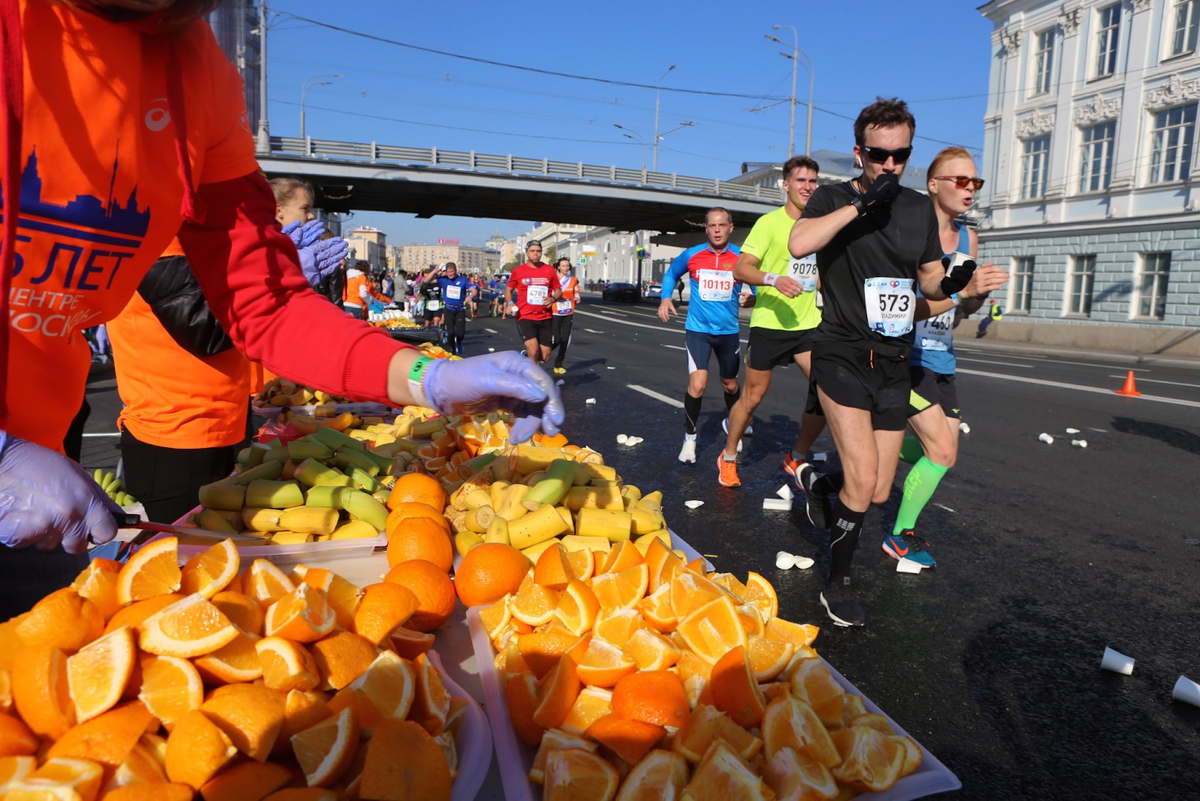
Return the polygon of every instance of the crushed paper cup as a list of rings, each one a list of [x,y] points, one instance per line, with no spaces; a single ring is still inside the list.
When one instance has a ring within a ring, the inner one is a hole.
[[[971,430],[969,425],[965,422],[960,422],[959,429],[962,434],[969,434]]]
[[[763,510],[788,511],[792,510],[792,501],[780,498],[763,498]]]
[[[1126,675],[1131,675],[1133,671],[1135,660],[1106,646],[1105,650],[1102,657],[1101,666],[1102,669]]]
[[[606,366],[606,369],[611,370],[615,370],[616,368],[612,366]]]
[[[784,484],[776,493],[782,499],[790,501],[794,498],[794,494],[789,485]]]
[[[1177,680],[1173,689],[1172,698],[1196,706],[1200,707],[1200,685],[1182,675]]]
[[[488,350],[490,352],[495,352],[495,348],[491,347],[489,347]]]
[[[795,558],[795,568],[804,570],[810,568],[815,564],[815,560],[811,558],[798,555]]]
[[[1066,434],[1073,435],[1080,433],[1080,429],[1074,428],[1069,427],[1064,429]]]
[[[631,447],[641,443],[645,439],[638,437],[628,437],[624,444]]]
[[[685,506],[690,509],[697,509],[705,503],[699,500],[689,500],[684,502]]]
[[[564,379],[560,379],[556,381],[556,385],[559,386],[563,386],[565,385],[565,381]]]
[[[596,404],[596,399],[594,398],[587,398],[585,401],[586,404],[592,405]]]
[[[919,574],[922,570],[924,566],[919,563],[906,558],[903,558],[898,561],[897,565],[896,572],[902,573]]]
[[[1086,440],[1074,440],[1070,441],[1072,446],[1085,449],[1089,446]]]
[[[1043,433],[1039,435],[1038,439],[1043,442],[1047,444],[1053,444],[1054,440],[1052,436],[1047,433]]]
[[[625,444],[629,439],[626,434],[618,434],[616,437],[616,442],[619,444]]]
[[[827,461],[828,454],[823,452],[819,452],[817,453],[813,453],[812,457],[809,461]]]
[[[778,569],[789,569],[795,566],[796,562],[796,557],[789,553],[783,551],[777,552],[775,564]]]

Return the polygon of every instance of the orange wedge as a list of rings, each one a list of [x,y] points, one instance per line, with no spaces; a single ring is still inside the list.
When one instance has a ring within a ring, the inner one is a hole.
[[[813,760],[804,753],[799,753],[790,748],[780,750],[772,759],[766,761],[762,768],[763,778],[776,794],[777,798],[814,798],[831,799],[838,796],[839,790],[836,781],[827,768]]]
[[[372,644],[378,646],[385,642],[389,634],[398,627],[404,625],[418,608],[418,600],[411,590],[397,584],[383,582],[370,585],[364,588],[362,597],[353,615],[351,630]]]
[[[51,758],[64,757],[86,759],[100,764],[107,769],[114,770],[124,762],[149,726],[157,726],[148,710],[140,702],[134,701],[115,708],[89,721],[76,725],[51,746],[44,756]]]
[[[240,556],[232,540],[227,539],[216,544],[189,559],[182,570],[180,587],[185,594],[199,593],[206,598],[211,598],[226,587],[237,577],[240,566]]]
[[[665,750],[652,750],[633,768],[622,783],[620,792],[615,801],[653,801],[657,799],[678,799],[688,781],[688,763],[682,756]]]
[[[570,580],[576,577],[569,559],[570,553],[560,544],[556,543],[541,553],[534,567],[534,581],[541,586],[558,591],[564,590]]]
[[[767,639],[791,643],[798,648],[809,647],[819,634],[819,628],[810,624],[797,624],[777,617],[773,617],[766,622],[764,635]]]
[[[33,773],[37,767],[37,760],[32,756],[9,756],[0,758],[0,793],[4,793],[16,782]]]
[[[117,598],[122,605],[152,597],[176,592],[181,586],[181,573],[178,562],[176,537],[165,537],[146,544],[136,551],[122,567],[118,575]]]
[[[322,689],[340,689],[361,676],[376,657],[376,649],[371,643],[354,633],[347,631],[336,631],[311,644],[310,649],[322,681]]]
[[[417,691],[417,675],[413,665],[408,661],[387,650],[379,654],[363,674],[348,686],[370,705],[370,710],[359,710],[362,714],[360,722],[364,728],[375,728],[378,720],[407,718],[413,706]]]
[[[20,649],[15,656],[12,684],[14,705],[21,718],[34,733],[49,739],[59,739],[74,724],[74,708],[69,692],[66,657],[57,649],[47,646],[34,646]]]
[[[303,645],[280,637],[265,637],[253,644],[261,666],[263,682],[267,687],[285,692],[298,691],[306,692],[316,689],[321,680],[317,667],[312,656]]]
[[[562,655],[566,653],[579,642],[580,638],[561,625],[553,624],[543,630],[521,635],[517,639],[519,653],[537,679],[541,678],[553,669]]]
[[[272,751],[272,757],[290,757],[292,753],[290,737],[319,723],[331,717],[335,714],[326,700],[324,693],[294,690],[287,693],[285,701],[284,719]]]
[[[255,601],[249,597],[239,592],[229,591],[215,593],[211,599],[214,605],[240,630],[245,633],[261,636],[265,615],[263,608]]]
[[[197,790],[217,774],[238,753],[228,736],[200,710],[194,710],[185,714],[175,725],[167,741],[165,763],[167,776],[171,781],[188,785]]]
[[[533,626],[543,625],[553,619],[558,602],[558,593],[536,583],[532,573],[525,576],[517,592],[510,601],[512,617]]]
[[[278,567],[268,560],[260,558],[254,561],[243,578],[243,592],[264,607],[269,606],[295,589],[295,584]]]
[[[729,715],[734,722],[748,729],[758,726],[762,719],[765,707],[765,701],[752,670],[744,647],[738,646],[723,656],[713,667],[709,684],[714,706]]]
[[[169,729],[188,712],[199,708],[203,701],[204,687],[199,673],[190,661],[177,657],[160,656],[146,658],[142,664],[142,683],[138,697],[153,716],[157,718]]]
[[[528,672],[509,674],[505,679],[505,692],[510,720],[519,738],[530,748],[537,747],[545,730],[532,719],[538,706],[538,691],[537,682],[533,674]]]
[[[679,650],[664,636],[647,628],[640,628],[628,639],[623,648],[624,653],[635,661],[639,671],[655,671],[670,668],[678,662],[681,655]]]
[[[754,736],[736,724],[726,715],[720,712],[710,705],[702,704],[694,708],[688,723],[676,736],[672,745],[673,750],[683,756],[691,763],[698,763],[715,740],[723,740],[745,759],[753,760],[763,745],[763,741]]]
[[[723,597],[727,597],[719,585],[710,580],[689,571],[683,571],[675,574],[671,580],[671,599],[673,611],[678,619],[682,620],[690,613],[713,600]]]
[[[795,651],[795,647],[792,643],[769,640],[760,636],[748,636],[747,651],[752,670],[758,682],[768,682],[780,675],[790,662]]]
[[[158,596],[141,601],[135,602],[118,610],[109,620],[104,629],[105,634],[110,633],[121,627],[127,626],[136,628],[147,618],[168,606],[187,596],[175,593]]]
[[[37,752],[41,744],[40,740],[25,724],[19,717],[8,715],[0,715],[0,757],[31,756]]]
[[[197,657],[192,661],[202,678],[211,684],[250,682],[257,680],[262,676],[262,665],[254,646],[260,638],[256,635],[239,633],[231,642],[216,651]]]
[[[819,659],[802,659],[791,667],[791,688],[792,694],[809,705],[826,726],[835,726],[842,723],[844,690],[834,678],[828,667]],[[889,735],[893,733],[889,724],[884,732]]]
[[[269,756],[282,726],[286,704],[286,694],[261,685],[239,684],[219,687],[212,691],[201,707],[201,711],[215,724],[224,731],[237,750],[257,761],[262,762]]]
[[[744,632],[749,636],[761,636],[765,628],[765,624],[757,607],[752,604],[743,604],[736,607],[739,621]]]
[[[23,646],[50,646],[68,653],[73,653],[103,634],[104,621],[96,607],[89,601],[81,597],[72,589],[68,587],[53,592],[37,602],[30,612],[20,616],[15,628]]]
[[[450,707],[450,695],[445,689],[440,675],[426,655],[422,653],[413,663],[416,679],[415,695],[410,718],[421,725],[433,736],[437,736],[444,730]]]
[[[539,688],[539,696],[538,705],[533,715],[533,721],[542,727],[547,729],[559,727],[567,717],[581,691],[581,683],[576,671],[576,666],[570,655],[564,655],[559,661],[554,671],[546,676]]]
[[[75,709],[76,720],[82,722],[91,719],[113,707],[120,699],[133,670],[135,651],[133,630],[126,627],[117,630],[94,641],[67,659],[68,687]]]
[[[630,765],[635,765],[667,734],[664,727],[611,714],[595,721],[587,730],[586,735],[607,747],[620,756]]]
[[[612,713],[612,691],[595,687],[582,687],[566,718],[561,722],[560,727],[563,731],[579,734],[583,734],[591,724],[600,718]]]
[[[338,780],[350,765],[353,760],[359,744],[359,726],[357,712],[354,707],[347,707],[334,717],[323,721],[295,735],[291,739],[294,754],[310,787],[328,787]]]
[[[643,564],[645,560],[641,553],[636,548],[631,540],[623,540],[612,547],[602,566],[598,568],[597,574],[618,573],[628,568]]]
[[[218,774],[201,788],[200,795],[206,801],[248,801],[252,799],[262,799],[284,786],[292,779],[292,771],[282,765],[270,762],[262,764],[251,761],[234,765]]]
[[[577,749],[567,749],[548,753],[544,769],[543,801],[571,801],[612,800],[616,794],[619,781],[618,773],[610,763],[594,753]]]
[[[307,583],[303,583],[289,593],[280,598],[267,608],[264,630],[268,636],[278,636],[298,642],[313,642],[322,638],[332,630],[337,621],[322,592]]]
[[[906,750],[889,736],[869,727],[854,726],[833,732],[832,740],[841,758],[841,764],[832,768],[832,775],[840,783],[868,792],[884,792],[892,788],[899,779],[905,763]]]
[[[775,794],[759,776],[751,765],[733,748],[723,740],[716,740],[710,746],[698,765],[684,791],[683,797],[696,801],[723,801],[735,797],[741,801],[773,801]]]
[[[678,621],[671,604],[670,595],[670,584],[664,584],[639,601],[636,607],[647,623],[659,631],[665,633],[671,632],[676,628]]]
[[[647,566],[649,575],[649,589],[652,593],[665,584],[669,585],[675,573],[684,569],[684,562],[673,554],[669,548],[660,540],[656,538],[648,546],[644,561]]]
[[[777,616],[779,604],[777,594],[769,581],[756,572],[749,572],[746,585],[746,593],[741,597],[744,601],[754,604],[760,611],[764,620],[769,620]]]
[[[508,625],[512,618],[509,603],[512,595],[505,595],[504,597],[490,605],[483,607],[479,610],[479,617],[489,637],[494,640]]]
[[[383,645],[392,647],[396,654],[410,661],[430,650],[436,638],[433,634],[415,631],[401,626],[393,630]]]
[[[5,798],[14,801],[42,801],[46,799],[80,799],[84,801],[91,801],[97,797],[103,777],[101,765],[86,759],[59,757],[48,760],[33,772],[9,786]]]
[[[577,674],[580,681],[589,686],[609,688],[614,687],[620,679],[636,671],[636,663],[624,655],[620,648],[598,637],[593,637],[577,667]]]
[[[564,626],[574,634],[581,635],[590,630],[595,624],[600,607],[599,603],[591,589],[581,580],[571,579],[561,594],[554,615]]]
[[[900,773],[901,778],[907,777],[916,771],[920,766],[923,761],[923,753],[915,741],[908,737],[897,735],[891,735],[890,739],[905,751],[904,763]]]
[[[105,559],[95,559],[89,565],[75,580],[71,586],[81,597],[91,602],[102,617],[106,619],[110,618],[121,606],[117,591],[118,577],[121,563]]]
[[[593,579],[593,590],[602,609],[625,608],[634,609],[639,601],[645,596],[649,585],[649,573],[646,564],[640,564],[618,572],[596,575]]]
[[[689,649],[706,661],[713,664],[732,649],[746,645],[747,639],[730,597],[723,595],[696,609],[679,623],[676,632]]]
[[[375,732],[368,746],[359,789],[361,799],[428,799],[438,801],[450,799],[452,786],[450,767],[441,745],[423,729],[410,721],[386,721]]]
[[[158,655],[188,658],[210,653],[226,645],[239,635],[238,629],[208,600],[198,594],[193,594],[164,608],[146,619],[139,626],[139,647],[144,651]]]
[[[762,723],[762,733],[765,753],[768,760],[772,759],[781,749],[790,748],[798,753],[802,753],[828,768],[836,767],[842,760],[829,734],[815,713],[809,705],[789,695],[776,698],[767,705]]]
[[[597,615],[593,628],[594,635],[609,642],[618,647],[624,647],[633,635],[644,626],[642,618],[636,609],[607,607]]]
[[[553,729],[545,732],[543,736],[531,768],[529,776],[530,781],[541,786],[544,779],[544,768],[547,756],[551,751],[564,750],[569,748],[584,750],[595,753],[599,746],[592,740],[558,729]]]
[[[298,565],[293,569],[291,577],[296,584],[304,582],[323,592],[329,605],[334,611],[338,626],[348,629],[352,629],[355,613],[363,596],[363,590],[329,570],[322,568],[309,568],[303,565]]]

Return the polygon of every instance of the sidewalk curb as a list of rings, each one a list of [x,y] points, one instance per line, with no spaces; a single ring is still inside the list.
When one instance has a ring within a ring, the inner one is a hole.
[[[1022,354],[1052,357],[1064,357],[1087,358],[1122,365],[1153,365],[1196,370],[1200,370],[1200,358],[1158,356],[1150,354],[1118,353],[1044,345],[999,341],[989,342],[963,337],[955,337],[955,345],[959,348],[972,348],[999,353]]]

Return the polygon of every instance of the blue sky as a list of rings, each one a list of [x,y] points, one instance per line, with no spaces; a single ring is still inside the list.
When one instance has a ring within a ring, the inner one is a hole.
[[[554,71],[653,86],[672,64],[661,97],[660,132],[690,120],[696,125],[672,132],[659,144],[658,170],[711,178],[733,178],[744,161],[770,161],[786,157],[791,64],[764,33],[791,42],[791,30],[772,31],[772,24],[793,25],[816,70],[813,150],[850,151],[853,116],[878,94],[908,99],[918,122],[914,162],[924,165],[947,142],[982,148],[992,26],[976,11],[977,2],[930,0],[723,3],[711,2],[512,2],[404,3],[358,0],[352,3],[275,0],[270,31],[269,113],[273,135],[298,135],[300,90],[305,78],[322,73],[345,73],[327,86],[310,87],[307,97],[307,134],[315,137],[641,167],[642,148],[613,126],[618,123],[642,136],[651,163],[655,91],[646,89],[549,76],[414,50],[320,27],[296,16],[440,51]],[[464,244],[479,244],[496,229],[508,237],[527,229],[528,223],[443,217],[416,221],[411,214],[359,213],[352,222],[383,228],[392,244],[461,238]],[[803,153],[808,81],[802,68],[797,83],[796,150]],[[667,87],[751,96],[715,97],[666,91]]]

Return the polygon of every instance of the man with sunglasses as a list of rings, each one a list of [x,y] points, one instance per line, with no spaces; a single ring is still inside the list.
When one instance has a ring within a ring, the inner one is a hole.
[[[929,198],[899,183],[911,151],[916,122],[902,100],[880,98],[861,112],[854,124],[854,156],[864,165],[861,175],[849,182],[818,187],[790,235],[789,250],[796,258],[815,252],[824,303],[812,350],[812,373],[821,405],[842,462],[845,482],[830,515],[831,567],[819,599],[836,626],[864,625],[866,616],[850,582],[850,566],[868,508],[885,502],[890,494],[905,429],[911,385],[908,360],[916,308],[916,287],[930,300],[945,300],[965,287],[975,264],[971,262],[946,273],[934,208]],[[835,489],[829,478],[806,471],[806,502],[822,504]]]

